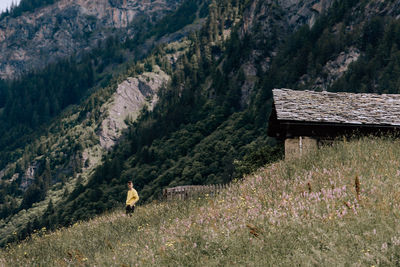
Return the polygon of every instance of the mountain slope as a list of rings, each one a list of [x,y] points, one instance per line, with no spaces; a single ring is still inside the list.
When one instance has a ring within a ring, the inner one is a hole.
[[[1,138],[0,188],[0,237],[2,245],[16,238],[22,238],[41,225],[43,215],[47,224],[51,223],[44,214],[48,206],[57,205],[68,196],[70,192],[86,183],[94,168],[102,162],[102,158],[123,136],[124,131],[136,118],[142,108],[152,110],[157,101],[157,92],[169,79],[169,75],[163,71],[150,60],[145,60],[139,63],[132,62],[122,63],[114,58],[118,54],[125,53],[131,45],[122,44],[113,39],[107,48],[97,48],[82,60],[74,59],[58,62],[14,81],[6,82],[7,94],[6,107],[1,110],[1,123],[4,134]],[[140,55],[145,54],[147,49],[155,44],[143,44],[150,41],[161,44],[177,37],[179,41],[202,24],[202,19],[198,18],[199,10],[204,5],[199,1],[188,0],[181,8],[196,7],[188,13],[178,8],[177,13],[184,15],[190,14],[191,17],[173,25],[173,29],[165,26],[175,19],[174,13],[161,19],[162,24],[146,25],[151,31],[141,36],[141,40],[136,39],[133,51]],[[172,65],[186,47],[186,41],[182,41],[164,46],[168,51],[157,63],[163,65]],[[71,98],[71,83],[80,94],[75,103],[70,103],[43,117],[39,110],[52,110],[61,101],[65,101],[64,93]],[[80,85],[81,81],[88,79],[83,70],[93,74],[91,84]],[[110,202],[100,210],[112,207],[116,203]],[[30,115],[37,119],[33,126]],[[20,235],[12,235],[16,231]],[[30,106],[27,111],[27,102]]]
[[[156,265],[199,266],[244,265],[249,266],[282,265],[286,266],[315,264],[328,265],[396,265],[399,259],[399,223],[398,164],[400,157],[400,144],[391,139],[364,138],[360,140],[338,142],[299,160],[287,162],[281,161],[261,169],[252,175],[232,184],[228,189],[217,196],[206,196],[186,202],[156,202],[140,206],[132,218],[122,216],[122,210],[103,215],[88,222],[79,222],[67,228],[50,233],[43,229],[24,242],[15,244],[0,252],[1,263],[6,266],[25,265],[86,265],[115,266],[125,265],[152,266]]]
[[[144,199],[157,199],[163,187],[187,184],[216,183],[225,183],[280,157],[280,148],[275,146],[274,141],[265,136],[270,102],[270,87],[263,84],[273,66],[272,57],[279,48],[282,54],[287,53],[284,31],[279,34],[270,45],[264,47],[264,40],[274,34],[274,30],[257,31],[241,34],[244,28],[250,29],[249,23],[243,24],[240,20],[232,29],[226,28],[232,33],[226,42],[221,42],[224,31],[219,30],[230,24],[231,17],[237,9],[238,19],[243,12],[254,12],[253,17],[261,17],[265,19],[256,23],[257,19],[252,22],[260,27],[276,29],[273,17],[283,13],[283,6],[291,14],[295,14],[300,10],[312,7],[308,1],[301,5],[275,6],[270,3],[256,3],[255,8],[251,3],[225,8],[231,2],[218,3],[210,4],[210,16],[203,29],[198,35],[190,38],[191,48],[179,61],[168,87],[161,91],[160,102],[152,113],[145,112],[131,128],[127,140],[109,155],[102,167],[98,168],[87,186],[75,192],[77,197],[68,199],[63,207],[70,214],[86,213],[85,203],[102,203],[104,198],[91,200],[90,193],[93,189],[108,192],[107,197],[121,201],[121,196],[116,193],[110,193],[110,181],[116,179],[112,186],[117,193],[123,185],[117,185],[117,181],[134,180]],[[287,27],[287,31],[302,27],[294,19],[292,23],[285,20],[276,27]],[[311,22],[315,14],[310,11],[306,17],[302,17],[302,21]],[[214,18],[214,12],[220,16]],[[79,205],[80,211],[74,210]]]
[[[367,91],[376,92],[398,92],[396,71],[399,67],[397,34],[398,26],[396,6],[400,1],[356,1],[352,0],[330,1],[246,1],[232,0],[203,2],[188,0],[175,12],[156,23],[142,38],[133,39],[141,44],[132,46],[134,51],[139,51],[155,41],[158,45],[149,55],[131,64],[118,62],[119,41],[112,41],[112,49],[100,51],[111,52],[104,61],[106,72],[97,79],[96,87],[90,87],[79,106],[72,107],[53,121],[52,126],[42,128],[54,134],[50,142],[34,136],[35,141],[23,149],[12,149],[4,154],[2,163],[12,158],[2,186],[6,196],[1,207],[6,211],[2,225],[2,242],[6,242],[26,237],[35,229],[70,225],[79,220],[85,220],[123,203],[125,182],[133,179],[144,203],[159,198],[162,188],[186,184],[226,183],[270,162],[280,159],[282,146],[274,140],[266,136],[273,88],[286,87],[296,89]],[[136,120],[124,120],[126,130],[121,134],[112,128],[124,119],[117,115],[125,108],[117,104],[114,113],[107,114],[107,107],[102,111],[100,107],[114,97],[114,93],[136,79],[151,82],[148,78],[157,76],[169,81],[158,89],[156,104],[152,110],[147,108],[133,114]],[[83,153],[88,147],[99,148],[99,135],[110,124],[110,141],[118,134],[117,146],[105,153],[101,148],[99,153]],[[29,189],[25,190],[21,179],[35,169],[36,164],[30,164],[37,156],[42,163]],[[76,127],[64,140],[62,127]],[[185,28],[176,32],[174,21],[181,21]],[[63,140],[61,151],[55,145],[58,139]],[[182,19],[185,10],[192,14]],[[132,44],[132,40],[126,43],[129,48]],[[17,232],[13,237],[6,233]],[[33,136],[21,134],[22,138]],[[85,172],[87,162],[90,170]],[[88,154],[93,157],[87,161]]]
[[[121,190],[125,181],[134,178],[143,200],[155,199],[164,187],[184,184],[225,183],[281,156],[280,147],[273,147],[276,143],[265,135],[270,102],[268,90],[262,83],[277,50],[287,51],[280,47],[291,31],[301,28],[301,23],[312,24],[318,14],[312,1],[290,3],[283,1],[277,5],[272,2],[227,1],[218,2],[212,1],[204,12],[205,5],[197,5],[200,13],[208,12],[208,16],[201,30],[190,36],[184,45],[160,46],[143,63],[129,67],[126,73],[113,80],[113,85],[106,87],[75,110],[66,125],[75,128],[59,150],[52,140],[40,146],[32,145],[26,147],[19,165],[11,165],[6,178],[12,178],[19,169],[31,168],[36,152],[48,151],[42,159],[41,167],[35,176],[31,176],[32,185],[23,194],[22,202],[15,202],[16,194],[10,189],[21,184],[19,179],[12,179],[7,191],[12,197],[6,200],[3,206],[5,220],[2,225],[2,242],[12,241],[15,237],[23,238],[33,230],[45,226],[52,229],[57,225],[67,225],[77,220],[89,218],[110,208],[122,201]],[[96,150],[96,137],[93,132],[105,118],[98,106],[110,98],[117,85],[129,76],[152,70],[155,63],[171,76],[171,82],[159,91],[157,104],[152,113],[145,109],[136,122],[129,126],[126,137],[116,148],[100,161],[101,153],[87,153],[85,149],[92,147]],[[91,155],[88,166],[95,167],[90,162],[102,163],[93,173],[85,172],[86,158]],[[51,140],[61,139],[60,126],[56,120],[50,132],[56,132]],[[322,2],[319,9],[321,13],[333,2]],[[81,127],[88,127],[85,135],[79,134]],[[17,237],[6,234],[17,231]],[[179,10],[171,18],[178,18]],[[244,15],[252,20],[242,20]],[[265,45],[265,39],[273,40]],[[23,217],[24,209],[29,210]],[[66,152],[69,156],[63,159]]]
[[[24,13],[16,17],[8,16],[0,20],[0,78],[4,79],[15,77],[34,69],[40,69],[50,63],[96,47],[109,37],[119,35],[122,41],[128,38],[133,38],[147,25],[141,22],[152,23],[175,10],[181,2],[173,0],[143,1],[115,1],[103,0],[91,1],[81,0],[77,1],[61,0],[54,4],[46,6],[30,13]]]

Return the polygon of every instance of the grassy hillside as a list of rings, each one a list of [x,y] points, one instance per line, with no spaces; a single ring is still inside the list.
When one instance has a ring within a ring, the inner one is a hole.
[[[365,138],[361,140],[340,142],[299,160],[278,163],[265,167],[242,181],[234,182],[230,188],[216,197],[207,196],[184,203],[152,203],[139,207],[133,218],[124,217],[121,210],[50,233],[43,229],[24,242],[12,245],[0,252],[0,262],[7,266],[43,265],[64,266],[71,264],[79,266],[141,266],[160,265],[164,266],[255,265],[345,265],[368,266],[380,264],[398,264],[400,259],[400,239],[399,178],[400,142],[389,139]]]

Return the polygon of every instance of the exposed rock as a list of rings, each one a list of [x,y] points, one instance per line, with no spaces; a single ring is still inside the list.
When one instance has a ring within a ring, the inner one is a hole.
[[[246,76],[246,80],[242,86],[242,96],[241,100],[242,106],[249,103],[249,97],[257,81],[257,76],[254,74],[255,66],[261,66],[262,71],[266,71],[269,69],[271,58],[275,56],[278,45],[290,34],[305,24],[312,26],[319,15],[323,13],[333,4],[334,0],[307,0],[303,1],[293,0],[277,0],[279,1],[269,0],[265,1],[261,0],[254,0],[246,11],[243,17],[243,24],[240,31],[242,39],[248,34],[254,35],[253,39],[257,43],[257,47],[270,47],[269,55],[264,55],[265,51],[260,51],[254,50],[248,61],[243,63],[242,67]],[[261,54],[265,56],[260,58]]]
[[[15,181],[15,180],[19,178],[19,173],[14,173],[9,181],[11,183]]]
[[[36,161],[33,161],[28,167],[22,177],[22,180],[20,186],[23,190],[27,189],[29,186],[33,181],[35,177],[35,175],[37,171],[40,166],[40,162]],[[19,174],[15,174],[13,175],[17,175]]]
[[[257,26],[259,31],[261,31],[264,36],[271,36],[274,34],[284,35],[300,27],[305,24],[308,24],[311,28],[317,17],[324,12],[333,4],[334,0],[307,0],[303,1],[293,0],[277,0],[279,1],[269,0],[265,1],[261,0],[255,0],[244,14],[242,32],[243,35],[252,31]]]
[[[338,79],[347,71],[350,64],[358,60],[360,55],[360,51],[356,48],[352,47],[345,51],[341,52],[335,60],[328,61],[323,68],[322,73],[309,87],[310,89],[315,90],[326,90],[330,86]],[[305,84],[312,82],[310,76],[306,74],[301,78],[300,83]]]
[[[156,92],[169,80],[169,76],[162,71],[156,66],[154,72],[146,72],[134,78],[129,78],[121,83],[114,94],[111,101],[102,107],[102,111],[104,112],[108,111],[108,115],[101,124],[101,129],[99,133],[100,145],[106,149],[110,149],[118,140],[122,134],[122,130],[127,128],[126,119],[134,121],[143,107],[146,103],[151,111],[157,99]]]
[[[243,72],[246,77],[244,83],[241,88],[241,106],[245,106],[249,104],[250,95],[252,91],[255,86],[257,79],[257,70],[253,64],[247,63],[242,66],[242,68]]]
[[[130,24],[135,22],[135,18],[139,16],[146,16],[152,20],[161,18],[166,13],[175,9],[182,0],[159,0],[155,1],[149,0],[126,0],[122,1],[98,0],[61,0],[54,4],[40,9],[32,13],[25,13],[17,18],[6,17],[0,21],[0,78],[9,78],[32,69],[43,67],[49,62],[53,62],[60,58],[69,56],[80,51],[84,51],[96,45],[99,40],[103,40],[112,34],[116,28],[123,32],[125,37],[135,35],[136,30],[135,26]]]

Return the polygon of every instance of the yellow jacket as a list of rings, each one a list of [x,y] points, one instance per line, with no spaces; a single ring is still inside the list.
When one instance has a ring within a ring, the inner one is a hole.
[[[130,190],[128,190],[126,202],[126,206],[127,205],[133,206],[139,199],[139,197],[137,191],[134,189]]]

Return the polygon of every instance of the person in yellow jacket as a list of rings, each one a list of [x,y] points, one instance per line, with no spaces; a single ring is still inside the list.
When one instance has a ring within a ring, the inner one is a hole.
[[[129,181],[128,184],[128,189],[126,203],[126,215],[132,216],[133,211],[134,213],[135,205],[139,199],[139,197],[137,191],[133,188],[133,184],[132,181]]]

